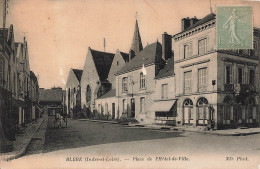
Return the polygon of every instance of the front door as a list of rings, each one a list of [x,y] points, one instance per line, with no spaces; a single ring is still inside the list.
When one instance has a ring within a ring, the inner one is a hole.
[[[135,115],[135,99],[133,97],[131,100],[131,117],[133,117],[134,119]]]
[[[115,119],[115,103],[112,103],[112,119]]]

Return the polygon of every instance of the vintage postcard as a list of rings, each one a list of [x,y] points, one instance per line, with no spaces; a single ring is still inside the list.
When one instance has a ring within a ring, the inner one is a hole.
[[[260,49],[260,1],[222,0],[54,0],[0,0],[0,169],[61,169],[82,168],[93,169],[100,168],[115,169],[133,168],[198,169],[260,169]]]

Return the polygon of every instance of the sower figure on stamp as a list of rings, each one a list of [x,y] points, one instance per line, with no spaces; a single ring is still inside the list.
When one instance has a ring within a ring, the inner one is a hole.
[[[241,44],[241,40],[238,37],[236,32],[237,26],[237,22],[239,22],[244,23],[244,22],[240,20],[238,16],[236,14],[236,9],[233,9],[231,16],[229,18],[223,26],[224,29],[229,29],[230,34],[230,38],[229,43],[231,43],[233,45],[237,44]],[[236,40],[236,44],[235,42]]]

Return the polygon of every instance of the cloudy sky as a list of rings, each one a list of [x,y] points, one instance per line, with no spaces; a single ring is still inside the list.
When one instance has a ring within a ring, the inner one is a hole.
[[[25,34],[28,40],[30,59],[30,67],[39,77],[40,87],[49,88],[56,86],[60,86],[64,88],[70,68],[82,69],[84,64],[88,47],[97,50],[103,51],[103,38],[106,38],[106,51],[114,53],[118,49],[124,52],[128,52],[129,50],[133,34],[135,21],[135,14],[138,12],[137,16],[142,40],[144,46],[157,40],[161,43],[161,33],[166,32],[172,34],[178,33],[180,29],[181,18],[197,16],[197,18],[201,18],[210,13],[210,0],[135,0],[9,0],[7,22],[14,25],[16,41],[21,41]],[[212,4],[213,12],[215,12],[215,5],[252,4],[254,8],[254,25],[260,28],[260,20],[255,18],[260,15],[260,2],[222,1],[212,0]]]

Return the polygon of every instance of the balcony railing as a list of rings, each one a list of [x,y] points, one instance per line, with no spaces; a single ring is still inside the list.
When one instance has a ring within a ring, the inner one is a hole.
[[[207,86],[203,85],[205,86],[198,86],[198,92],[206,92],[207,90]]]
[[[253,93],[256,92],[256,88],[255,85],[241,84],[225,84],[224,87],[224,91],[227,92],[243,93],[247,93],[249,92]]]

